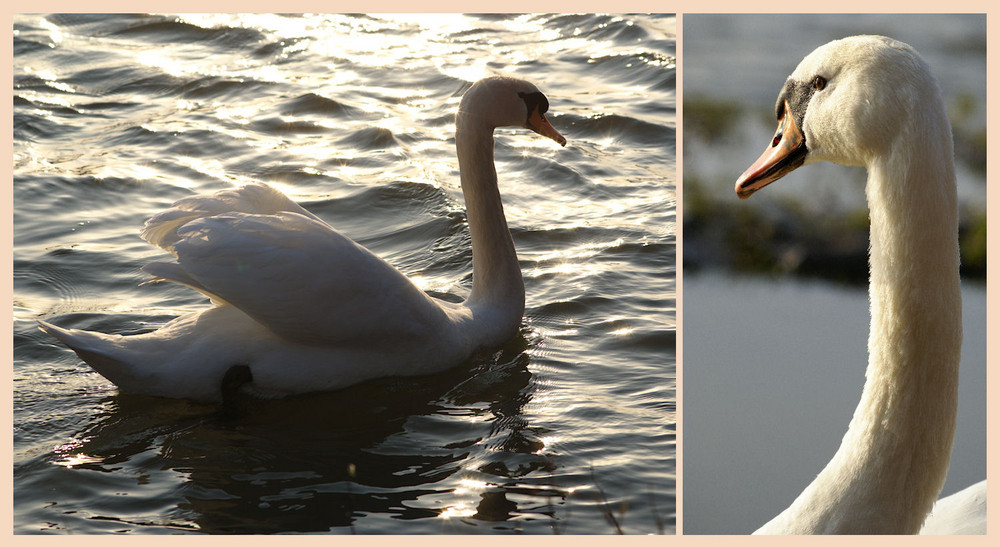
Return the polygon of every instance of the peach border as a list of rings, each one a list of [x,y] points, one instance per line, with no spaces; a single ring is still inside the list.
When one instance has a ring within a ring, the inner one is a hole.
[[[139,11],[202,12],[221,11],[266,12],[279,10],[285,12],[484,12],[661,12],[678,14],[678,122],[677,158],[683,158],[683,13],[745,13],[749,11],[793,13],[986,13],[988,20],[1000,13],[1000,8],[984,0],[941,2],[892,0],[874,5],[871,1],[841,0],[834,4],[828,2],[752,4],[730,0],[681,0],[672,2],[643,0],[629,0],[611,3],[606,0],[551,0],[547,2],[512,0],[491,3],[432,0],[416,5],[402,0],[333,1],[296,0],[280,3],[259,1],[177,0],[170,2],[126,2],[119,0],[101,0],[85,3],[62,0],[44,0],[7,8],[26,7],[32,12],[128,12]],[[989,534],[985,536],[901,538],[841,537],[789,538],[776,537],[753,539],[741,536],[686,536],[671,538],[644,536],[606,537],[531,536],[529,542],[602,544],[606,542],[656,545],[730,545],[756,541],[770,544],[798,545],[826,542],[876,544],[910,542],[950,546],[983,545],[997,542],[988,538],[1000,535],[1000,524],[995,507],[989,511]],[[683,534],[683,271],[678,267],[677,292],[678,336],[677,349],[678,360],[677,373],[678,397],[677,511],[678,533]],[[510,536],[425,536],[407,538],[407,542],[437,546],[462,542],[497,544],[510,541]],[[988,25],[988,103],[995,103],[1000,85],[996,67],[998,36],[994,25]],[[398,543],[398,537],[350,537],[306,536],[289,539],[296,542],[347,542],[351,544],[380,545]],[[3,250],[12,258],[12,187],[7,186],[7,199],[0,200],[0,206],[8,219],[3,225]],[[998,414],[995,403],[988,408],[988,450],[993,456],[988,463],[988,476],[995,467]],[[682,256],[683,172],[682,161],[677,161],[677,257]],[[222,542],[274,542],[276,538],[256,536],[248,538],[184,536],[184,540]],[[46,537],[12,535],[12,504],[2,510],[9,516],[7,533],[18,544],[57,541]],[[996,297],[988,297],[988,339],[1000,337],[995,319],[1000,310]],[[996,192],[988,192],[988,222],[992,224],[1000,213],[1000,198]],[[72,541],[90,543],[140,540],[100,536],[74,536]],[[3,102],[5,133],[12,136],[12,103]],[[997,108],[988,108],[987,126],[990,133],[999,128]],[[988,250],[990,257],[997,257],[1000,245],[996,237],[989,237]],[[995,369],[1000,364],[994,348],[987,347],[988,365]],[[1000,157],[994,139],[988,142],[989,164]],[[176,542],[176,537],[143,536],[141,542]],[[997,260],[989,260],[988,286],[995,284]],[[997,394],[997,374],[988,375],[988,394]],[[12,185],[12,164],[4,162],[4,183]],[[5,437],[6,461],[12,465],[12,437]],[[5,412],[13,423],[12,396],[7,392]],[[12,41],[8,39],[2,46],[6,58],[12,60]],[[9,140],[3,143],[7,158],[13,158],[13,142]],[[12,473],[3,480],[6,491],[12,493]],[[6,28],[11,29],[14,11],[5,12]],[[12,81],[12,62],[3,67],[8,82]],[[6,355],[12,355],[12,338],[5,338]],[[7,283],[3,291],[13,300],[12,283]],[[11,383],[12,371],[8,366],[1,375]],[[994,497],[999,490],[994,480],[989,496]],[[12,259],[6,267],[8,278],[12,280]]]

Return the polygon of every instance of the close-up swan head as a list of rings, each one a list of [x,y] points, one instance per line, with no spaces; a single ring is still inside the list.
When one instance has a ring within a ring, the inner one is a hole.
[[[491,127],[523,127],[555,141],[564,147],[567,141],[549,122],[545,115],[549,105],[546,96],[529,82],[505,76],[493,76],[476,81],[463,97],[458,111],[459,130],[462,129],[463,122]]]
[[[927,106],[941,104],[940,92],[928,67],[909,45],[883,36],[854,36],[831,42],[819,47],[803,59],[782,87],[775,108],[778,128],[762,155],[739,177],[735,189],[741,199],[745,199],[758,190],[805,164],[822,161],[854,166],[869,166],[873,159],[890,156],[894,145],[904,133],[917,133],[916,127],[927,127],[921,116],[944,116],[944,112],[929,111]],[[926,135],[950,143],[950,136]]]
[[[868,173],[865,191],[869,209],[869,299],[870,305],[869,358],[861,400],[839,448],[826,466],[786,509],[756,532],[766,534],[919,533],[944,483],[954,438],[959,364],[962,339],[962,299],[959,273],[958,214],[951,128],[938,85],[927,65],[909,45],[882,36],[858,36],[827,43],[804,58],[782,87],[776,106],[778,129],[761,157],[738,178],[735,189],[741,200],[802,165],[819,161],[865,167]],[[951,501],[936,509],[934,521],[955,524],[958,530],[982,529],[985,487],[975,487],[962,496],[970,508],[959,518],[946,517]]]

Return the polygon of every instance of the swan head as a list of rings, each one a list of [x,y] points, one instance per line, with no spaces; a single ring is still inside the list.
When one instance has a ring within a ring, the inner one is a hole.
[[[912,132],[919,112],[942,105],[937,85],[927,66],[909,45],[883,36],[854,36],[824,44],[804,58],[783,86],[775,106],[778,128],[763,154],[737,179],[735,191],[742,200],[801,166],[818,161],[828,161],[844,165],[869,166],[874,158],[884,156],[901,135]]]
[[[565,147],[566,139],[550,124],[545,115],[549,107],[547,98],[531,82],[504,76],[493,76],[476,81],[464,95],[460,103],[457,121],[460,126],[466,123],[482,125],[491,130],[495,128],[512,126],[523,127],[555,141]]]

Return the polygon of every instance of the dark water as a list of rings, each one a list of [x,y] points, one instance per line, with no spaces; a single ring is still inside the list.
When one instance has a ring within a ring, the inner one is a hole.
[[[55,15],[14,17],[14,257],[14,532],[21,533],[333,532],[338,533],[672,533],[675,525],[675,19],[669,16],[190,16]],[[126,396],[34,327],[36,318],[78,328],[129,334],[148,330],[209,303],[199,294],[180,286],[143,285],[142,265],[165,255],[137,237],[142,222],[177,199],[257,180],[269,182],[439,295],[464,299],[470,288],[471,259],[454,154],[453,115],[465,85],[495,70],[533,80],[551,100],[550,120],[570,141],[565,149],[517,131],[499,130],[496,153],[504,202],[525,277],[527,305],[521,336],[446,373],[422,378],[380,380],[338,392],[259,402],[240,418],[226,418],[216,408],[175,400]]]

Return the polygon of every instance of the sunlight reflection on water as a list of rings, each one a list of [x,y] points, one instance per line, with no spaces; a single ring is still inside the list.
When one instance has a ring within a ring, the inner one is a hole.
[[[433,533],[450,532],[611,533],[594,495],[598,481],[610,503],[630,506],[627,533],[659,532],[657,517],[674,525],[674,265],[673,92],[674,18],[665,16],[318,15],[221,14],[169,16],[78,15],[20,16],[15,20],[14,453],[16,532],[350,532]],[[175,316],[206,307],[203,296],[180,285],[143,285],[142,264],[167,257],[138,238],[141,223],[176,199],[263,179],[388,260],[423,287],[451,300],[468,296],[471,256],[454,151],[454,111],[468,82],[500,70],[534,80],[550,99],[550,120],[570,141],[566,148],[511,129],[498,130],[496,150],[500,187],[525,279],[527,307],[520,337],[433,378],[392,379],[336,393],[266,402],[243,419],[230,420],[201,405],[121,395],[71,353],[38,332],[33,321],[39,317],[72,327],[129,334],[157,328]]]

